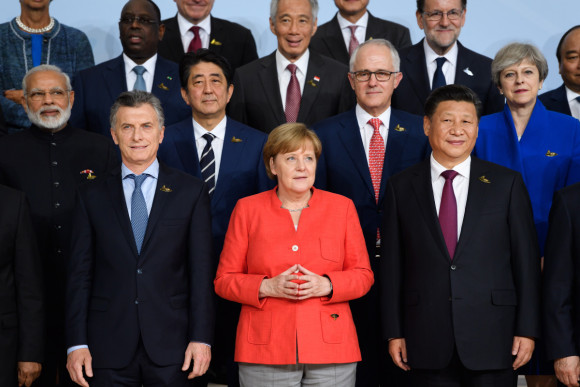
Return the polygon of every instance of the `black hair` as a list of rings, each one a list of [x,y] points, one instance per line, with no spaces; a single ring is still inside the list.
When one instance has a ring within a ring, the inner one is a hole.
[[[556,56],[558,60],[559,63],[561,63],[561,55],[560,50],[561,52],[561,46],[562,46],[565,39],[571,32],[579,28],[580,28],[580,25],[577,25],[567,30],[561,38],[558,44],[556,51]]]
[[[476,111],[478,120],[480,119],[482,112],[482,104],[476,93],[466,86],[456,84],[452,84],[437,88],[430,94],[425,103],[425,115],[432,118],[439,104],[446,101],[468,102],[474,104]]]
[[[228,87],[232,82],[232,69],[228,61],[220,55],[213,52],[208,49],[201,48],[195,52],[187,52],[182,58],[179,65],[179,71],[181,86],[183,89],[187,89],[188,82],[191,72],[191,68],[201,62],[212,63],[221,68],[227,82]]]
[[[426,0],[417,0],[417,11],[421,13],[424,11],[425,1]],[[461,3],[462,9],[466,9],[466,4],[467,0],[461,0]]]

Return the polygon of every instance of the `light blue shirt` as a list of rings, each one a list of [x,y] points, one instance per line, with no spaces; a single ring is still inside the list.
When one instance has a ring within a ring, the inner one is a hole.
[[[143,182],[141,188],[147,207],[148,215],[150,214],[156,189],[159,172],[159,163],[156,158],[154,161],[142,174],[147,174],[148,176]],[[131,199],[135,185],[134,179],[127,176],[134,174],[123,162],[121,169],[123,188],[126,205],[127,211],[128,209],[129,218],[131,218]]]

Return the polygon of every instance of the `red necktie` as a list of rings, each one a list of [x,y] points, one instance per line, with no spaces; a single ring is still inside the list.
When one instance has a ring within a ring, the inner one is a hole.
[[[301,95],[300,86],[296,74],[297,66],[294,64],[290,64],[286,67],[291,73],[291,77],[288,85],[286,97],[285,114],[287,122],[296,122],[297,120],[301,99]]]
[[[374,129],[370,142],[369,149],[369,168],[372,182],[375,194],[376,203],[378,204],[380,192],[380,187],[382,175],[385,153],[385,145],[379,130],[382,121],[377,118],[371,118],[368,122]],[[380,240],[380,230],[377,228],[377,241]]]
[[[454,178],[458,175],[458,172],[451,170],[446,170],[440,174],[445,178],[445,183],[443,188],[439,212],[439,219],[442,231],[451,260],[453,259],[457,242],[458,233],[457,214],[457,205],[452,183]]]
[[[355,49],[359,46],[359,42],[355,36],[355,32],[358,27],[359,26],[353,25],[347,27],[351,30],[351,36],[350,38],[348,52],[349,50],[349,56],[351,56]]]
[[[200,32],[200,27],[196,26],[192,26],[189,31],[192,31],[194,35],[193,39],[190,43],[188,48],[188,52],[195,52],[201,48],[202,48],[202,45],[199,30]]]

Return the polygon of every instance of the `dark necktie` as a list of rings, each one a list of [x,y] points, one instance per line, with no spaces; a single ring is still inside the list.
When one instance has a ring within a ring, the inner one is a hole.
[[[193,39],[190,43],[188,48],[188,52],[195,52],[201,48],[202,46],[200,35],[200,27],[196,26],[192,26],[189,31],[192,31],[194,35]]]
[[[580,96],[577,96],[575,99],[576,101],[580,103]]]
[[[458,236],[457,213],[457,205],[452,183],[454,178],[458,175],[458,172],[451,170],[446,170],[440,174],[445,178],[445,183],[443,188],[439,212],[439,219],[441,228],[451,260],[453,260]]]
[[[212,141],[216,136],[210,133],[205,133],[202,137],[206,140],[206,144],[202,152],[200,160],[200,166],[203,180],[206,182],[210,196],[212,195],[215,188],[215,158],[212,146]]]
[[[138,65],[133,68],[133,72],[135,72],[137,76],[133,89],[134,90],[147,91],[146,84],[143,75],[146,70],[144,66]]]
[[[355,35],[355,31],[359,27],[355,25],[352,25],[347,27],[351,30],[351,36],[350,38],[348,50],[349,52],[349,56],[351,56],[354,51],[359,45],[360,44]]]
[[[134,188],[131,199],[131,222],[138,253],[140,253],[148,221],[148,214],[146,202],[141,187],[148,175],[146,174],[137,175],[131,174],[127,177],[134,179]]]
[[[446,85],[446,82],[445,77],[442,70],[443,65],[446,61],[446,57],[439,57],[436,59],[437,65],[437,67],[435,71],[433,79],[432,90],[436,90],[435,89]]]
[[[297,66],[294,64],[290,64],[286,67],[291,73],[291,77],[288,86],[287,90],[286,99],[285,114],[287,122],[296,122],[298,116],[300,105],[301,99],[301,95],[300,86],[296,74]]]

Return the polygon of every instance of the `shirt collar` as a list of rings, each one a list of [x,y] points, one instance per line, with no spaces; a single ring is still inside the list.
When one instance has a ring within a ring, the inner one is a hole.
[[[157,54],[154,54],[154,55],[141,65],[142,66],[152,75],[154,75],[155,71],[156,62],[157,58]],[[123,57],[125,68],[125,72],[126,74],[130,73],[137,64],[124,53],[123,52]]]
[[[338,13],[337,11],[337,19],[341,30],[347,28],[352,25],[357,25],[355,26],[366,28],[368,24],[369,15],[367,10],[367,12],[360,18],[354,23],[352,23],[343,17],[342,16],[339,11]]]
[[[197,24],[192,23],[185,18],[179,13],[177,15],[177,20],[181,37],[185,36],[189,31],[192,26],[197,26],[204,30],[209,36],[211,33],[211,15],[209,15]]]
[[[192,118],[193,123],[194,135],[195,141],[197,141],[205,134],[209,132],[219,139],[223,141],[225,140],[226,125],[227,121],[227,117],[225,116],[210,132],[204,128]]]
[[[309,49],[307,49],[301,57],[297,61],[293,62],[304,76],[306,76],[308,66],[309,58]],[[287,67],[291,62],[281,54],[277,48],[275,56],[276,58],[276,63],[278,74],[282,74],[282,73]]]
[[[448,169],[443,166],[437,162],[433,156],[432,152],[430,157],[431,175],[432,184],[440,177],[441,173]],[[469,179],[470,173],[471,160],[471,156],[467,156],[469,157],[461,163],[457,165],[452,169],[458,172],[458,174],[468,179]]]
[[[580,94],[573,91],[566,86],[565,86],[567,101],[570,102],[576,99]]]
[[[426,63],[429,64],[436,61],[435,60],[441,56],[435,52],[428,44],[427,39],[423,39],[423,45],[426,59]],[[449,61],[454,67],[457,63],[458,49],[458,45],[456,41],[451,48],[444,56],[448,62]]]
[[[388,129],[390,120],[391,112],[391,107],[390,107],[377,117],[373,117],[358,104],[357,103],[355,110],[358,124],[361,129],[366,125],[371,118],[379,118],[382,122],[384,126]]]
[[[153,178],[158,179],[159,171],[159,163],[157,159],[156,158],[153,162],[142,174],[146,174]],[[126,179],[128,175],[135,175],[135,173],[130,170],[124,163],[122,163],[121,170],[122,179]]]

